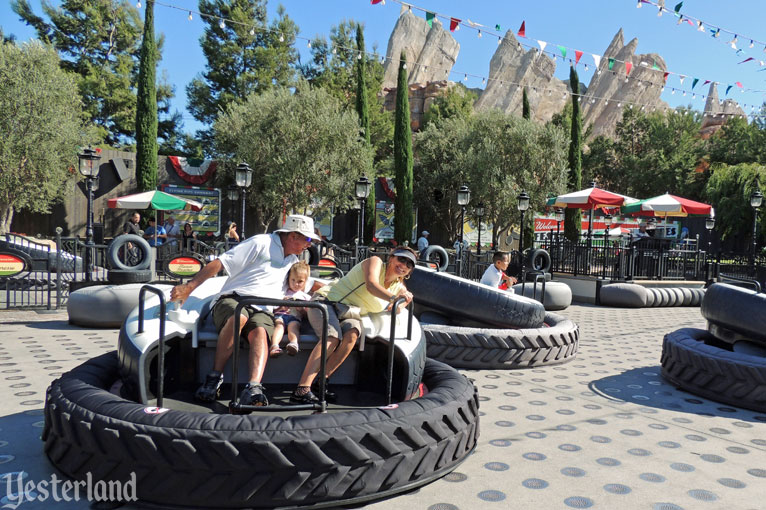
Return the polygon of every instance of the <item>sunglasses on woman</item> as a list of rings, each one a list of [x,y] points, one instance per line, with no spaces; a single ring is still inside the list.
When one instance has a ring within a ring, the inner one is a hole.
[[[414,267],[414,263],[409,258],[402,256],[396,256],[396,258],[400,263],[405,264],[408,269],[413,269]]]

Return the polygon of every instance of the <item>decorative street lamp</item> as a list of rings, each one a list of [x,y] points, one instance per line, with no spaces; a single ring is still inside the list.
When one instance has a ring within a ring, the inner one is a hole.
[[[85,277],[86,281],[92,281],[92,268],[93,230],[93,199],[94,183],[97,178],[100,167],[98,162],[101,158],[97,151],[89,147],[84,149],[78,156],[78,167],[79,171],[86,179],[87,201],[86,238],[86,257],[85,261],[86,273]]]
[[[245,239],[245,221],[246,199],[246,190],[252,183],[252,177],[253,171],[247,163],[243,162],[236,167],[235,174],[235,181],[240,193],[241,203],[240,241]]]
[[[457,251],[458,263],[458,276],[462,276],[462,264],[464,240],[464,222],[465,208],[470,202],[470,189],[464,184],[457,192],[457,202],[461,207],[460,233],[459,244]]]
[[[367,197],[369,196],[371,183],[366,176],[361,176],[355,184],[355,196],[360,205],[360,209],[358,231],[358,244],[364,244],[364,211]]]
[[[715,228],[715,217],[712,215],[705,219],[705,227],[708,232],[708,249],[707,251],[709,255],[711,251],[712,230]]]
[[[477,255],[481,255],[481,222],[484,215],[484,204],[480,202],[474,210],[474,213],[477,219],[478,227],[477,251]]]
[[[608,238],[610,227],[613,221],[613,217],[611,215],[607,214],[604,218],[605,230],[605,243]],[[606,247],[606,242],[605,245]]]
[[[758,210],[761,206],[763,201],[763,196],[759,188],[758,182],[756,180],[756,188],[750,196],[750,204],[754,211],[753,234],[753,240],[752,253],[751,266],[754,276],[755,272],[755,261],[757,245],[757,232]]]
[[[529,207],[530,203],[530,198],[526,191],[522,191],[517,197],[517,208],[521,213],[520,235],[519,244],[519,252],[523,253],[524,229],[524,220],[525,214]]]

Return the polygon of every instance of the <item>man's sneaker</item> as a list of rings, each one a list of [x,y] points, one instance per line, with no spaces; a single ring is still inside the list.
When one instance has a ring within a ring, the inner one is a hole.
[[[253,382],[247,384],[240,395],[240,399],[239,401],[240,405],[255,406],[268,406],[268,401],[263,391],[264,389],[260,383],[251,383]]]
[[[195,394],[195,398],[204,402],[211,402],[216,400],[220,395],[220,390],[224,379],[223,374],[215,371],[212,371],[207,374],[204,384],[198,388]]]
[[[332,391],[329,382],[329,378],[325,378],[325,398],[327,402],[336,402],[337,398],[336,392]],[[320,387],[319,383],[320,381],[317,377],[311,385],[311,391],[318,397],[320,394]]]
[[[291,402],[301,404],[314,404],[319,403],[319,398],[310,390],[306,393],[302,395],[299,395],[296,389],[291,395],[290,400]]]

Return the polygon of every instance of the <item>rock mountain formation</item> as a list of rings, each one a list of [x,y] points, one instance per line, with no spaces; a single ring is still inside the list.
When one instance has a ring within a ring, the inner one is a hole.
[[[613,135],[617,123],[622,117],[623,103],[641,105],[647,109],[668,108],[667,104],[660,99],[667,67],[663,58],[657,54],[635,54],[639,42],[635,38],[625,45],[621,28],[609,45],[581,100],[584,128],[592,127],[592,135]],[[394,105],[399,58],[403,50],[407,59],[412,128],[418,130],[424,113],[436,97],[443,95],[452,83],[447,80],[459,54],[460,45],[436,18],[431,25],[408,10],[404,10],[394,27],[388,43],[383,84],[386,108],[393,109]],[[474,106],[478,110],[499,109],[507,113],[521,115],[523,90],[526,86],[533,119],[544,123],[561,111],[570,99],[569,83],[554,77],[557,60],[535,48],[527,50],[518,42],[512,31],[508,31],[490,61],[487,82]],[[730,115],[743,113],[732,99],[719,104],[715,84],[712,83],[705,110],[712,113],[706,116],[703,131],[711,132],[720,127]],[[590,59],[590,55],[584,55],[579,64],[582,70],[586,64],[585,59]],[[626,65],[622,62],[630,62],[632,66],[626,81]],[[609,59],[615,59],[613,67],[609,70]]]

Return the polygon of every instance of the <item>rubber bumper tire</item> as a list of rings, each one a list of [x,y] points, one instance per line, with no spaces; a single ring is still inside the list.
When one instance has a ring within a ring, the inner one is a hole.
[[[701,314],[708,321],[709,325],[715,325],[739,334],[744,338],[761,343],[766,343],[766,294],[758,294],[753,291],[732,285],[720,283],[715,283],[707,289],[701,307]]]
[[[684,390],[718,402],[766,413],[766,358],[726,350],[705,343],[711,336],[707,331],[693,328],[682,328],[664,336],[661,361],[661,374],[673,384]]]
[[[427,355],[456,368],[469,369],[507,369],[526,368],[559,364],[573,359],[577,353],[579,341],[579,328],[573,321],[557,314],[547,313],[545,317],[546,327],[531,329],[492,329],[474,328],[428,324],[420,324],[427,343]]]
[[[142,270],[118,270],[112,269],[107,272],[107,281],[113,284],[147,283],[151,281],[152,277],[152,273],[150,269]]]
[[[566,284],[562,282],[547,281],[545,285],[545,296],[543,302],[546,311],[557,311],[565,309],[571,305],[572,299],[572,292],[570,287]],[[538,283],[527,282],[524,286],[524,291],[522,295],[522,284],[517,284],[513,286],[514,291],[519,295],[532,298],[536,291],[536,296],[542,296],[543,287],[542,282]]]
[[[600,288],[599,295],[599,301],[602,306],[609,306],[635,308],[641,308],[647,306],[647,296],[648,292],[646,288],[637,284],[625,283],[614,283],[612,284],[604,285]]]
[[[409,291],[413,293],[415,303],[426,306],[448,315],[462,317],[491,326],[503,328],[538,328],[542,326],[545,316],[545,310],[542,304],[534,300],[489,287],[476,282],[445,273],[440,273],[416,266],[406,284]]]
[[[148,242],[143,238],[134,234],[125,234],[117,237],[110,244],[107,251],[107,259],[111,268],[122,270],[145,270],[150,268],[151,260],[151,248]],[[142,260],[137,266],[130,266],[121,261],[119,257],[119,250],[128,242],[135,244],[138,249],[142,252]]]
[[[290,420],[268,414],[217,415],[151,408],[123,399],[108,391],[119,378],[117,352],[111,352],[90,360],[53,382],[47,393],[43,437],[45,453],[58,471],[75,480],[129,481],[132,472],[137,475],[136,488],[139,501],[162,506],[220,508],[223,501],[227,508],[263,508],[292,506],[332,507],[386,497],[421,486],[451,471],[473,451],[478,440],[479,405],[476,387],[456,370],[432,359],[426,362],[423,380],[430,390],[426,396],[387,407],[336,413],[294,416]]]
[[[129,284],[125,285],[96,285],[82,288],[70,293],[67,303],[67,308],[69,323],[80,326],[89,327],[119,328],[133,309],[137,306],[140,290],[144,284]],[[168,291],[173,287],[169,285],[157,285],[159,289]]]
[[[446,250],[442,247],[438,245],[430,245],[424,252],[421,258],[422,260],[436,262],[438,266],[438,270],[442,272],[447,270],[449,263],[449,256]]]
[[[551,256],[545,249],[534,249],[529,252],[526,261],[526,266],[536,271],[541,271],[545,273],[549,272],[551,267]]]

